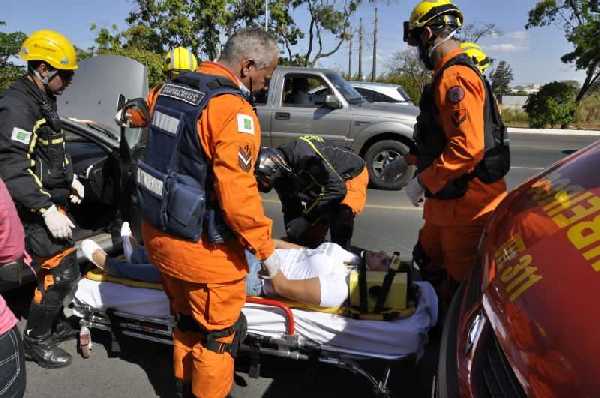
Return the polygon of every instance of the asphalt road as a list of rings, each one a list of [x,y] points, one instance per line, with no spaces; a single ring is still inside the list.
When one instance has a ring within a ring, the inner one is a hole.
[[[102,334],[94,333],[95,347],[90,359],[84,359],[77,354],[75,340],[63,343],[63,347],[74,355],[73,365],[66,369],[54,370],[45,370],[30,362],[27,363],[28,386],[26,396],[34,398],[69,397],[170,397],[172,392],[170,348],[166,346],[138,341],[127,341],[120,357],[109,358],[106,349],[101,345],[108,340]],[[249,379],[243,360],[239,364],[233,396],[253,398],[258,397],[370,397],[370,387],[359,377],[346,372],[322,365],[281,360],[271,360],[263,363],[261,379]],[[391,192],[370,190],[367,208],[357,221],[353,244],[372,249],[409,253],[415,242],[418,230],[422,223],[420,209],[413,208],[402,192]],[[511,137],[512,149],[512,169],[507,178],[508,184],[512,188],[568,154],[595,141],[599,137],[587,136],[564,136],[532,134],[515,134]],[[394,381],[404,389],[405,396],[419,396],[415,388],[419,387],[418,376],[408,363],[393,373]],[[269,216],[273,217],[275,225],[275,237],[282,234],[282,221],[279,214],[280,206],[274,195],[265,195],[265,207]]]

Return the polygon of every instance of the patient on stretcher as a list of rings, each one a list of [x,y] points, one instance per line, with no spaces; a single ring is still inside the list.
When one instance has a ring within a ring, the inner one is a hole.
[[[349,265],[356,265],[361,260],[358,256],[333,243],[324,243],[315,249],[308,249],[282,241],[276,240],[276,253],[281,259],[282,266],[272,279],[262,279],[261,264],[251,253],[247,252],[249,272],[246,281],[246,293],[251,296],[278,296],[302,303],[324,307],[340,307],[348,297],[348,285]],[[160,283],[160,274],[155,266],[150,263],[143,247],[136,245],[128,226],[125,222],[121,232],[126,262],[108,256],[94,240],[83,240],[81,247],[83,254],[93,263],[111,276],[155,283]],[[371,270],[385,271],[389,265],[390,259],[384,252],[366,252],[367,267]]]

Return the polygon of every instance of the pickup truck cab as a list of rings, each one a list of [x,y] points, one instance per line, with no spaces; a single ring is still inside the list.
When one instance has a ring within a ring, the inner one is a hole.
[[[389,104],[370,104],[347,82],[336,72],[326,69],[280,66],[275,70],[265,95],[257,97],[256,105],[261,124],[263,145],[276,147],[306,134],[319,135],[331,143],[350,148],[366,160],[372,186],[385,189],[401,189],[412,177],[415,170],[407,165],[404,172],[392,181],[383,179],[383,170],[388,163],[401,155],[408,153],[418,109],[410,104],[400,109]]]

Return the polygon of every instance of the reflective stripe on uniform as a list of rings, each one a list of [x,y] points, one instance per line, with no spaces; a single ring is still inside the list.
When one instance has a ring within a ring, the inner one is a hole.
[[[140,168],[138,168],[137,179],[138,184],[159,197],[162,198],[163,194],[163,182],[159,179],[153,176]]]
[[[47,146],[50,145],[56,145],[64,142],[64,140],[61,136],[61,138],[56,138],[49,141],[38,137],[37,140],[38,140],[40,144]]]
[[[27,158],[30,162],[32,168],[35,164],[35,160],[32,159],[32,155],[35,150],[36,145],[39,138],[37,135],[37,131],[42,125],[46,123],[45,117],[35,122],[32,132],[32,136],[27,152]],[[51,194],[44,190],[42,183],[40,179],[31,168],[28,168],[27,171],[33,178],[36,184],[38,185],[40,193],[41,193],[51,198]]]
[[[174,135],[177,134],[178,129],[180,120],[176,118],[155,110],[152,122],[153,125],[161,129]]]

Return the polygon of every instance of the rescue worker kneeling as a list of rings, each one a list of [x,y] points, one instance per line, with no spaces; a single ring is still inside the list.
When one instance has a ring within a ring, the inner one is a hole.
[[[331,240],[346,249],[350,248],[355,216],[363,211],[365,206],[369,176],[363,160],[349,150],[326,144],[323,139],[317,136],[304,136],[294,141],[276,148],[262,148],[256,167],[255,173],[261,192],[268,192],[274,187],[281,201],[288,241],[309,247],[315,247],[324,241],[327,231],[330,230]]]
[[[41,272],[37,276],[38,285],[30,309],[24,337],[24,347],[26,356],[45,368],[59,368],[69,365],[72,356],[57,346],[59,342],[74,335],[75,331],[60,318],[63,303],[70,300],[80,276],[72,234],[74,225],[64,211],[69,203],[80,203],[84,195],[84,188],[74,175],[70,159],[65,150],[65,138],[57,112],[56,99],[70,83],[77,65],[75,48],[67,38],[52,30],[41,30],[33,33],[24,41],[19,55],[27,64],[27,74],[15,82],[0,98],[0,177],[4,180],[15,203],[25,228],[27,250],[41,266]]]
[[[162,283],[177,321],[173,336],[174,346],[174,370],[178,388],[177,396],[195,396],[205,398],[223,398],[232,388],[235,351],[244,334],[244,321],[241,310],[245,302],[245,278],[248,268],[243,250],[248,249],[260,260],[270,265],[277,260],[271,235],[272,221],[265,216],[252,168],[259,153],[261,133],[258,119],[252,107],[252,94],[263,90],[277,64],[279,51],[275,39],[262,30],[241,30],[228,40],[218,62],[203,62],[195,73],[182,74],[162,87],[155,104],[148,104],[154,110],[144,159],[138,165],[137,184],[144,220],[142,232],[149,259],[161,272]]]
[[[475,66],[470,55],[465,55],[459,44],[453,37],[463,23],[463,13],[449,0],[420,1],[404,26],[405,41],[419,49],[420,58],[433,73],[433,83],[425,88],[421,98],[419,115],[414,135],[417,147],[417,176],[404,188],[414,206],[420,206],[425,196],[424,214],[425,223],[420,232],[414,255],[425,278],[435,285],[442,300],[448,304],[455,286],[467,276],[476,261],[477,247],[485,222],[506,194],[506,185],[503,178],[510,168],[510,158],[505,129],[490,87],[478,68],[486,66],[485,58]]]

